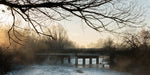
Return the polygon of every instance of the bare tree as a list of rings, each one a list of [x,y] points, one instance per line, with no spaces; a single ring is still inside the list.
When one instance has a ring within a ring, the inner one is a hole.
[[[58,21],[65,19],[67,20],[67,18],[71,16],[75,16],[81,19],[90,27],[96,30],[97,31],[102,31],[106,30],[111,32],[114,30],[120,29],[126,27],[140,27],[136,24],[140,24],[143,19],[139,18],[142,16],[141,9],[137,10],[136,11],[136,6],[134,1],[118,0],[0,0],[0,4],[2,4],[8,6],[8,10],[10,10],[12,14],[14,21],[13,25],[12,26],[8,32],[8,35],[12,30],[15,34],[16,33],[15,30],[16,26],[15,25],[16,14],[20,15],[25,21],[29,22],[37,33],[40,34],[46,35],[54,39],[55,38],[51,35],[46,34],[42,32],[42,26],[44,26],[38,21],[44,19],[48,19]],[[10,40],[12,40],[14,39],[10,37],[12,36],[9,36]],[[38,30],[37,26],[41,29],[41,30]],[[36,19],[40,17],[41,19]]]
[[[56,25],[58,26],[54,26],[49,30],[49,34],[51,34],[55,39],[56,40],[49,38],[47,38],[47,40],[44,41],[48,43],[45,44],[49,45],[50,49],[59,49],[70,48],[74,47],[73,42],[69,40],[66,30],[60,25]]]
[[[124,40],[126,42],[122,42],[127,45],[125,46],[128,46],[130,48],[136,49],[140,48],[145,49],[143,48],[148,48],[150,44],[149,42],[150,40],[150,34],[149,30],[144,30],[140,31],[140,32],[135,34],[131,34],[125,35]]]
[[[110,38],[108,38],[108,40],[104,42],[104,48],[110,49],[110,50],[114,48],[115,48],[114,45],[114,41]]]

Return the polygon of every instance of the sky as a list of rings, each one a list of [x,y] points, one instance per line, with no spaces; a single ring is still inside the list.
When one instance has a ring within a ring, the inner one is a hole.
[[[99,39],[104,38],[105,38],[109,35],[111,34],[107,34],[101,33],[91,28],[85,24],[82,20],[78,18],[74,18],[73,21],[66,21],[60,22],[66,30],[69,36],[69,38],[78,44],[85,47],[89,44],[92,43],[96,43]]]
[[[101,33],[103,32],[100,33],[89,27],[80,19],[76,17],[72,17],[72,20],[71,21],[67,21],[61,20],[63,21],[57,22],[59,23],[65,28],[68,34],[70,40],[74,41],[75,42],[81,46],[87,47],[86,46],[91,43],[95,43],[100,39],[105,39],[110,36],[112,37],[112,35],[105,32]],[[139,1],[138,3],[143,6],[146,7],[146,12],[144,14],[146,19],[146,23],[149,24],[150,24],[150,14],[149,16],[150,10],[150,0],[136,0],[134,1]],[[6,9],[2,6],[0,6],[0,23],[1,23],[9,19],[9,18],[13,18],[12,17],[4,16],[4,13],[2,12],[3,8],[4,10]],[[9,12],[6,14],[7,15]]]
[[[113,36],[112,33],[108,33],[104,31],[105,32],[101,32],[101,33],[94,30],[89,27],[83,22],[82,21],[82,20],[78,18],[74,18],[73,21],[68,21],[70,22],[66,21],[60,22],[68,32],[68,34],[71,40],[75,41],[76,43],[82,45],[86,47],[89,43],[95,43],[100,39],[108,39],[106,38],[111,37]],[[138,1],[138,2],[141,6],[145,8],[144,10],[147,12],[144,12],[144,15],[146,19],[146,23],[150,25],[150,21],[149,23],[150,19],[150,0],[136,0],[134,1]],[[133,30],[129,30],[132,32],[133,31],[136,31],[132,29]],[[118,41],[118,38],[117,39]]]

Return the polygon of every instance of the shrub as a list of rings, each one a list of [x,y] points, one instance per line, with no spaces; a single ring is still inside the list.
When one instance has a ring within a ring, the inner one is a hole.
[[[6,50],[0,47],[0,75],[2,75],[6,73],[11,70],[12,64],[12,55]]]

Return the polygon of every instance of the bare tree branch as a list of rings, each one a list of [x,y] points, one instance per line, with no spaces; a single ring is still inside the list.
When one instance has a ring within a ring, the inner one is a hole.
[[[101,31],[105,30],[110,32],[114,32],[119,29],[121,29],[127,27],[139,27],[145,26],[140,24],[144,21],[144,19],[140,17],[144,14],[140,12],[141,10],[138,11],[136,8],[136,5],[132,4],[136,2],[131,2],[131,4],[125,1],[117,0],[0,0],[0,4],[6,5],[7,6],[11,8],[11,11],[15,11],[16,13],[17,14],[12,13],[14,20],[14,22],[11,28],[8,32],[8,35],[12,29],[14,30],[15,24],[15,15],[18,14],[26,21],[30,23],[35,31],[36,33],[48,36],[54,39],[55,39],[52,35],[48,35],[44,33],[42,27],[41,23],[38,22],[37,18],[39,18],[41,20],[48,19],[56,21],[64,20],[65,18],[65,21],[68,17],[75,16],[81,19],[90,27],[97,31]],[[39,26],[42,32],[41,32],[37,29],[36,25]],[[37,17],[40,16],[45,16],[44,18],[42,17]],[[14,36],[15,35],[17,39],[17,37],[14,32]],[[21,41],[22,40],[18,38],[18,40],[19,40]],[[9,37],[10,38],[11,38],[10,34]],[[67,12],[67,14],[64,13]],[[126,3],[128,4],[123,4]],[[33,16],[34,14],[34,18]]]

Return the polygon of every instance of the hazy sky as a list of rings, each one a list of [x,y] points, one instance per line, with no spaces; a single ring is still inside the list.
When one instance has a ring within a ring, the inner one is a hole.
[[[73,18],[71,21],[64,21],[64,20],[60,22],[59,22],[67,31],[70,39],[77,43],[78,44],[85,46],[89,44],[90,43],[96,43],[98,39],[106,38],[107,37],[111,35],[107,34],[105,33],[107,32],[100,33],[92,29],[86,25],[85,24],[81,19],[74,17]],[[134,1],[139,1],[140,5],[144,6],[145,8],[146,6],[146,10],[148,10],[145,15],[147,17],[145,17],[148,24],[150,24],[149,22],[150,20],[150,14],[149,16],[150,10],[150,0],[136,0]],[[3,13],[2,11],[1,13],[1,9],[4,9],[3,6],[0,6],[0,21],[8,20],[7,16],[4,16]],[[5,17],[5,20],[4,18]]]
[[[68,34],[71,40],[72,40],[81,45],[84,45],[85,46],[92,42],[95,43],[96,43],[98,39],[103,39],[104,37],[104,39],[109,36],[113,36],[112,35],[105,33],[107,32],[100,33],[92,29],[86,25],[78,18],[74,18],[73,20],[68,22],[69,21],[65,21],[61,22],[61,23],[68,32]],[[150,19],[150,0],[134,0],[139,2],[137,3],[139,4],[146,9],[143,10],[147,10],[145,14],[144,12],[144,15],[148,24],[150,25],[150,21],[149,23]],[[130,31],[134,31],[136,30],[132,30]]]
[[[83,22],[82,21],[82,20],[78,18],[74,18],[73,21],[66,21],[60,22],[64,27],[67,31],[70,39],[77,43],[78,44],[84,46],[88,45],[89,43],[93,43],[97,42],[98,39],[103,38],[108,35],[107,33],[107,35],[96,31],[93,29],[89,27]]]

